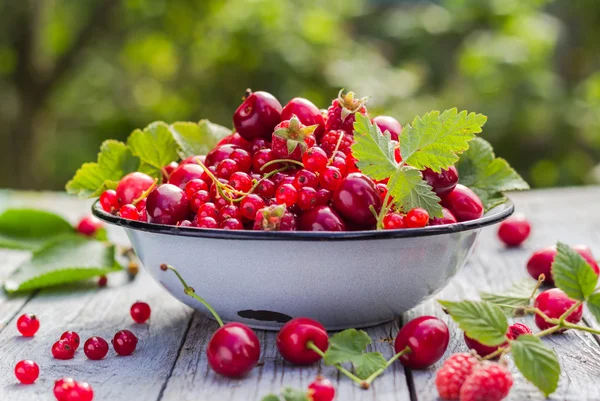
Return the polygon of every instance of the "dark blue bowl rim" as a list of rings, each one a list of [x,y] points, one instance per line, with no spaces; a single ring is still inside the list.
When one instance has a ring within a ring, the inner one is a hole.
[[[236,231],[217,229],[208,229],[188,227],[181,227],[128,220],[103,211],[97,200],[92,206],[92,213],[101,220],[124,228],[151,233],[203,238],[246,240],[289,240],[312,241],[339,241],[408,238],[448,234],[477,229],[498,223],[509,217],[514,211],[514,204],[509,200],[503,204],[496,207],[479,219],[447,225],[433,226],[422,228],[387,230],[374,230],[335,232],[278,231],[262,231],[242,230]]]

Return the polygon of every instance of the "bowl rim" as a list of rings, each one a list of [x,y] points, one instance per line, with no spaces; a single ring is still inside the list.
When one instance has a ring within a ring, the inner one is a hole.
[[[448,234],[478,229],[498,223],[509,217],[514,211],[514,203],[507,198],[507,201],[495,207],[479,219],[452,224],[417,228],[386,230],[372,230],[333,232],[283,231],[226,230],[175,226],[128,220],[106,212],[100,207],[98,199],[91,207],[93,215],[105,222],[123,227],[123,228],[158,234],[203,238],[238,240],[265,240],[334,241],[371,240],[382,239],[409,238]]]

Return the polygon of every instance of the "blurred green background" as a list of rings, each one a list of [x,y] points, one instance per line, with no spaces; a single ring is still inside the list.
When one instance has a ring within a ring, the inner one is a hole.
[[[534,187],[574,185],[598,182],[600,155],[600,2],[596,0],[448,0],[439,2],[375,0],[6,0],[0,2],[0,187],[48,189],[61,189],[82,162],[94,160],[100,143],[107,138],[125,139],[132,130],[155,120],[171,121],[208,119],[231,127],[231,116],[247,87],[269,91],[284,103],[295,95],[309,98],[320,107],[326,107],[341,87],[370,97],[371,114],[391,114],[404,124],[420,113],[457,106],[489,115],[483,136],[494,144],[497,154],[508,159]]]

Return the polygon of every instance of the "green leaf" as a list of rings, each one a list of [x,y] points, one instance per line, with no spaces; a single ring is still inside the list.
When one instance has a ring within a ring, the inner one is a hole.
[[[392,175],[387,186],[390,194],[399,208],[406,212],[413,208],[418,207],[425,209],[433,217],[442,217],[442,208],[439,203],[440,199],[433,191],[430,185],[422,179],[422,173],[414,167],[408,166],[404,166]]]
[[[458,155],[469,148],[468,142],[474,138],[476,133],[480,133],[488,117],[481,114],[469,113],[465,111],[458,112],[456,108],[442,112],[432,111],[426,114],[422,118],[417,116],[410,125],[404,127],[400,140],[401,154],[405,163],[420,170],[428,167],[436,172],[446,169],[456,163],[459,159]]]
[[[588,308],[598,323],[600,323],[600,293],[592,293],[594,294],[590,295],[586,301],[586,304]]]
[[[31,209],[8,209],[0,215],[0,247],[7,248],[29,250],[36,250],[43,246],[44,243],[59,235],[67,233],[74,233],[74,230],[70,223],[60,216],[53,213],[41,210]]]
[[[127,144],[135,156],[139,157],[144,164],[156,169],[153,175],[156,179],[162,176],[160,169],[171,162],[179,158],[178,151],[178,145],[172,135],[168,125],[163,122],[153,122],[146,127],[143,131],[138,129],[131,133],[128,139]]]
[[[63,236],[57,237],[41,249],[33,253],[32,258],[20,265],[18,269],[10,276],[4,284],[5,290],[10,293],[33,290],[92,278],[123,269],[114,259],[115,246],[73,234],[63,234]]]
[[[481,292],[480,295],[482,300],[495,304],[500,304],[525,307],[530,305],[532,294],[537,284],[535,281],[528,280],[524,280],[514,284],[512,287],[507,290],[500,293]],[[507,312],[514,312],[513,308],[508,308]]]
[[[310,401],[308,394],[306,390],[301,390],[288,387],[287,387],[282,391],[282,395],[285,401]]]
[[[593,293],[597,283],[598,278],[593,270],[583,257],[569,246],[558,241],[557,246],[557,254],[554,259],[551,269],[553,278],[556,286],[564,291],[572,299],[583,301]]]
[[[486,141],[480,138],[476,138],[469,143],[470,146],[468,150],[464,152],[456,166],[459,173],[459,182],[464,185],[472,189],[481,199],[484,205],[486,211],[500,204],[504,203],[506,199],[501,193],[505,191],[524,190],[529,189],[529,185],[523,179],[504,159],[495,157],[492,146]]]
[[[502,344],[506,342],[506,335],[509,325],[506,317],[501,308],[496,305],[483,301],[471,301],[467,300],[458,302],[440,300],[439,302],[448,312],[457,323],[462,330],[470,337],[480,342],[485,345],[494,346]]]
[[[183,158],[196,155],[202,155],[207,153],[224,137],[232,133],[232,130],[204,119],[197,123],[189,122],[176,122],[170,126],[170,130],[173,137],[179,146],[180,150],[180,156]]]
[[[77,171],[74,176],[66,185],[66,189],[69,194],[77,195],[82,198],[97,197],[107,189],[114,189],[122,177],[127,174],[136,171],[140,163],[139,159],[133,155],[124,143],[113,140],[106,140],[101,146],[96,163],[85,163]]]
[[[378,369],[384,368],[386,364],[386,360],[380,353],[376,352],[365,353],[366,346],[371,343],[371,339],[367,333],[361,330],[352,329],[348,329],[334,335],[330,338],[329,345],[324,357],[324,361],[326,365],[330,365],[341,364],[347,362],[351,362],[354,366],[356,375],[361,379],[365,379]]]
[[[546,397],[553,393],[557,388],[560,372],[560,365],[556,353],[551,349],[545,346],[540,339],[530,334],[520,336],[515,340],[510,342],[514,361],[518,369],[520,370],[524,377],[542,391]]]
[[[358,160],[357,165],[361,171],[368,176],[376,180],[381,180],[392,176],[398,168],[398,164],[395,160],[394,151],[394,144],[391,139],[389,133],[382,134],[378,126],[370,122],[369,118],[357,112],[354,127],[354,138],[355,142],[352,146],[352,154]]]

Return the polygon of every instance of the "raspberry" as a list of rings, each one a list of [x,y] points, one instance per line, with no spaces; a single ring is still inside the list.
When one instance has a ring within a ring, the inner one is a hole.
[[[333,130],[322,136],[320,145],[322,149],[326,152],[329,157],[332,155],[336,148],[340,135],[344,135],[337,150],[348,156],[351,152],[351,147],[354,142],[353,137],[347,134],[342,130]]]
[[[343,90],[339,92],[338,98],[332,101],[332,105],[327,109],[326,132],[333,130],[343,130],[349,135],[353,136],[353,125],[355,121],[355,113],[366,115],[367,111],[365,105],[368,98],[357,99],[352,91],[344,95]]]
[[[512,375],[508,369],[502,365],[495,363],[486,363],[472,373],[464,383],[460,390],[460,401],[499,401],[505,398],[508,394],[513,383]]]
[[[436,385],[439,394],[442,399],[451,400],[456,400],[459,398],[459,394],[461,387],[478,363],[478,360],[471,353],[457,353],[449,357],[444,363],[437,373],[436,378]]]
[[[520,323],[516,323],[510,326],[508,331],[507,336],[510,340],[513,340],[524,334],[532,334],[532,332],[530,328],[524,324]]]

